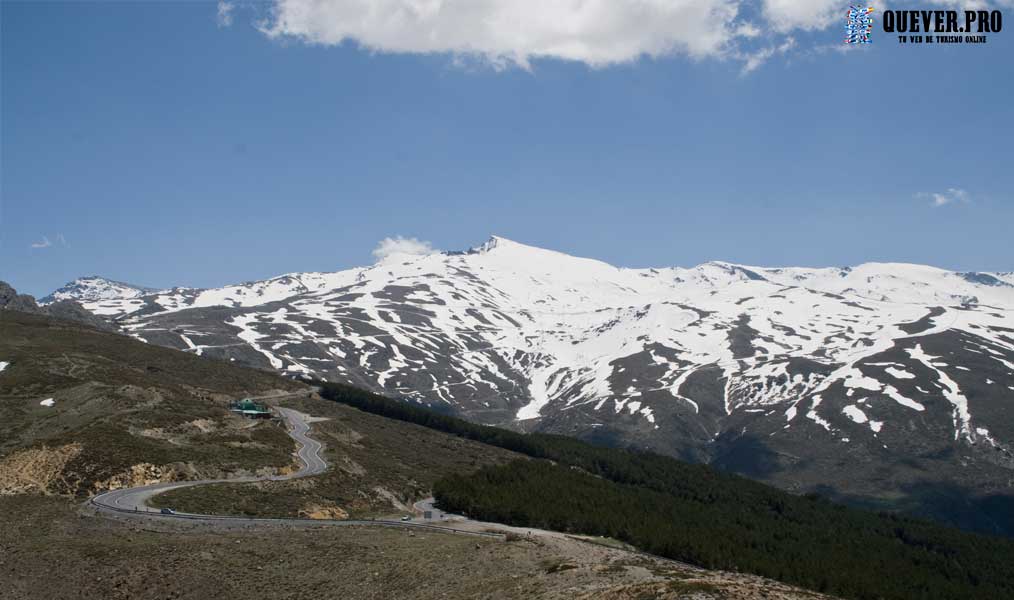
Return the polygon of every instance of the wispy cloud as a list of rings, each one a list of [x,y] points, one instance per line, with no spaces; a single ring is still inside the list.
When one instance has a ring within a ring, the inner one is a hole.
[[[217,5],[217,22],[219,27],[230,27],[233,23],[233,12],[235,5],[231,2],[224,0],[220,0]]]
[[[958,188],[949,188],[942,193],[934,192],[920,192],[916,194],[916,198],[929,199],[932,207],[940,207],[952,204],[967,204],[971,203],[971,198],[969,194],[966,190]]]
[[[761,49],[755,52],[743,54],[741,58],[744,62],[741,71],[741,75],[746,75],[757,69],[765,62],[774,56],[784,54],[790,50],[795,46],[795,38],[789,37],[780,45]]]
[[[406,238],[399,235],[393,238],[389,237],[381,240],[373,251],[373,256],[380,262],[393,255],[427,255],[437,252],[428,241],[423,241],[416,238]]]
[[[57,244],[62,247],[67,248],[69,247],[65,237],[62,233],[57,233],[55,237],[56,244],[46,235],[42,236],[38,242],[34,242],[30,244],[30,248],[35,249],[43,249],[53,247]]]

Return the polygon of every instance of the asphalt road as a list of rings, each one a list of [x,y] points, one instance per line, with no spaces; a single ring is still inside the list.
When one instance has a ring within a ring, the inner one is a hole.
[[[325,472],[328,464],[321,456],[322,444],[309,436],[311,417],[296,410],[278,407],[276,409],[286,423],[289,435],[299,444],[297,455],[303,465],[299,471],[286,475],[258,477],[246,477],[163,483],[145,486],[115,490],[98,495],[91,499],[91,504],[100,508],[156,513],[160,513],[160,509],[147,507],[147,502],[151,497],[173,489],[219,483],[238,483],[262,481],[275,481],[312,476]],[[187,513],[180,513],[185,516],[200,516]]]
[[[573,536],[553,531],[477,521],[461,515],[447,513],[435,507],[433,497],[424,498],[412,505],[416,516],[406,521],[380,520],[338,520],[295,518],[259,518],[185,513],[161,514],[160,509],[150,508],[146,502],[153,496],[174,489],[220,483],[238,483],[262,481],[277,481],[319,475],[327,470],[327,464],[322,455],[322,444],[310,436],[310,423],[316,419],[299,411],[281,407],[274,407],[287,424],[287,433],[298,443],[297,456],[304,465],[297,472],[286,475],[259,477],[247,477],[165,483],[110,491],[96,496],[88,501],[96,511],[149,519],[181,519],[229,525],[241,524],[245,526],[274,525],[343,526],[379,526],[443,532],[499,539],[504,540],[506,531],[526,537],[536,536],[566,538],[589,543],[596,543],[592,537]],[[278,394],[254,399],[280,399],[294,394]],[[667,559],[659,559],[690,568],[696,568],[684,563]],[[634,553],[659,558],[642,552],[630,551]],[[431,514],[428,520],[424,516],[427,511]]]
[[[272,524],[350,526],[361,525],[431,530],[503,539],[502,535],[426,523],[378,520],[335,520],[292,518],[255,518],[175,512],[171,514],[162,514],[160,509],[148,507],[147,502],[151,497],[174,489],[220,483],[242,483],[262,481],[276,481],[313,476],[326,472],[327,464],[322,455],[322,444],[310,436],[310,424],[315,418],[290,408],[275,407],[277,411],[286,422],[289,435],[299,444],[297,455],[303,465],[297,472],[286,475],[259,477],[245,477],[163,483],[115,490],[100,494],[89,500],[89,504],[98,511],[138,518],[159,519],[182,519],[223,524],[268,525]],[[280,398],[291,394],[257,398],[257,399]]]
[[[486,531],[492,529],[514,533],[524,536],[563,537],[574,537],[558,532],[534,528],[511,526],[499,523],[478,521],[465,516],[446,512],[435,507],[435,498],[427,497],[413,504],[413,508],[416,516],[409,521],[418,524],[438,524],[445,527],[453,527],[460,530],[475,531]],[[425,518],[426,511],[430,513],[430,519]]]
[[[287,423],[289,435],[300,445],[297,454],[304,466],[296,473],[286,476],[273,477],[268,479],[288,479],[311,476],[323,473],[327,470],[327,464],[321,455],[322,444],[318,441],[309,436],[311,416],[289,408],[277,407],[276,409]]]
[[[412,522],[435,522],[453,520],[467,520],[463,516],[445,512],[435,507],[435,499],[432,497],[427,497],[415,503],[413,507],[417,515]],[[426,520],[425,515],[428,511],[430,514],[430,518]]]

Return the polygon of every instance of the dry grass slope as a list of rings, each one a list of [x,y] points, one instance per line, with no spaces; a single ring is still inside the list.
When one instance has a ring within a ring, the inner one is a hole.
[[[313,424],[314,437],[324,442],[324,452],[331,469],[323,475],[309,479],[251,484],[227,484],[197,488],[183,488],[155,497],[153,504],[191,512],[256,516],[298,516],[312,511],[314,506],[331,506],[339,508],[351,518],[365,518],[407,511],[415,500],[428,495],[434,481],[453,473],[469,473],[483,466],[503,463],[521,457],[508,451],[445,434],[412,424],[372,415],[344,405],[314,398],[283,402],[287,406],[327,419]]]
[[[561,598],[705,600],[814,600],[828,598],[756,577],[699,570],[569,540],[502,542],[454,535],[359,527],[327,528],[209,529],[176,522],[124,523],[103,518],[81,518],[65,499],[20,496],[0,498],[0,580],[5,600],[76,600],[83,598],[146,600],[180,599],[261,600],[316,598],[451,600],[463,599],[542,600]],[[566,563],[566,570],[552,567]]]
[[[80,494],[156,480],[172,480],[291,466],[293,443],[281,428],[269,423],[254,423],[234,416],[225,409],[229,400],[240,396],[280,390],[306,389],[300,384],[266,373],[146,344],[126,337],[39,315],[0,310],[0,361],[11,363],[0,375],[0,493],[22,492]],[[52,407],[39,403],[52,397]]]

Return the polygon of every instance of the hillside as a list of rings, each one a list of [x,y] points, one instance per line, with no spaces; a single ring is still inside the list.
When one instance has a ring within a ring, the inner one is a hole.
[[[1010,597],[1014,592],[1014,540],[966,533],[929,522],[846,508],[815,495],[796,496],[729,474],[655,454],[597,447],[568,437],[539,434],[521,434],[448,417],[340,384],[323,384],[321,396],[363,410],[520,453],[533,459],[483,468],[469,475],[453,474],[436,482],[434,492],[440,508],[476,519],[618,539],[649,552],[704,567],[744,571],[856,600],[947,600]]]
[[[570,540],[522,541],[505,542],[442,534],[416,534],[376,527],[231,529],[192,528],[155,521],[142,527],[100,519],[81,519],[72,507],[58,499],[19,497],[0,499],[0,576],[5,600],[75,600],[79,598],[220,600],[290,600],[294,598],[319,598],[449,600],[487,598],[515,600],[575,598],[581,600],[830,600],[834,598],[745,574],[708,571]]]
[[[373,266],[332,273],[295,273],[262,281],[209,289],[172,288],[155,292],[91,276],[65,286],[54,298],[79,300],[92,313],[114,320],[133,336],[152,343],[286,373],[353,384],[477,421],[523,430],[560,433],[615,446],[634,446],[731,470],[797,492],[816,491],[867,506],[898,509],[982,531],[1014,534],[1008,515],[1014,506],[1014,426],[1008,417],[1014,397],[1014,273],[951,272],[918,264],[874,263],[842,268],[765,268],[713,262],[690,268],[624,269],[495,237],[472,250],[418,256],[396,254]]]
[[[978,537],[923,523],[843,509],[818,498],[793,496],[754,482],[662,456],[593,446],[566,436],[521,433],[470,423],[339,384],[323,384],[320,398],[308,387],[275,375],[156,346],[49,317],[0,310],[0,351],[6,359],[0,378],[4,442],[0,457],[0,505],[19,512],[33,505],[63,523],[74,513],[72,498],[111,488],[161,481],[287,469],[292,466],[292,440],[276,425],[237,418],[224,409],[227,400],[243,395],[289,392],[277,401],[315,416],[314,435],[325,444],[329,472],[309,479],[183,488],[156,498],[158,504],[190,512],[339,519],[403,514],[413,502],[434,490],[442,506],[488,520],[614,538],[652,552],[697,565],[698,569],[634,557],[619,550],[590,550],[586,542],[556,535],[506,552],[517,561],[502,568],[527,571],[549,598],[562,593],[556,573],[573,570],[583,575],[577,588],[595,596],[612,593],[680,597],[704,592],[704,598],[807,597],[806,593],[761,578],[768,577],[850,598],[914,598],[912,590],[931,590],[950,598],[1001,591],[1009,541]],[[125,531],[111,521],[83,526],[98,532],[97,539],[71,543],[71,560],[85,566],[103,548],[118,555]],[[41,528],[40,535],[20,526],[5,551],[21,556],[22,550],[50,545],[61,529]],[[251,550],[273,558],[272,549],[290,539],[264,530]],[[171,548],[189,547],[186,530],[168,529]],[[380,533],[374,539],[396,544],[381,551],[399,557],[406,551],[390,534]],[[896,585],[881,584],[888,572],[903,575]],[[753,573],[734,576],[698,567]],[[404,557],[387,566],[404,573]],[[191,562],[183,562],[193,573],[209,573]],[[40,498],[47,495],[65,496],[54,504]],[[341,545],[350,539],[321,534]],[[321,573],[322,586],[338,589]]]
[[[226,410],[229,402],[241,397],[298,392],[283,402],[323,419],[314,426],[333,470],[309,480],[268,482],[254,486],[221,486],[222,494],[206,488],[181,491],[197,495],[203,509],[253,515],[314,513],[371,516],[405,510],[405,505],[427,493],[437,478],[511,460],[512,453],[401,422],[392,421],[315,398],[307,385],[274,374],[157,346],[76,323],[13,310],[0,310],[0,494],[48,494],[87,496],[106,489],[161,481],[229,476],[291,468],[294,443],[276,423],[241,419]]]
[[[33,296],[26,294],[19,294],[14,288],[4,281],[0,281],[0,310],[12,310],[26,313],[43,315],[87,325],[94,328],[106,331],[113,331],[117,328],[106,319],[87,310],[75,299],[69,296],[60,298],[49,297],[40,305]]]
[[[71,322],[10,310],[0,310],[0,463],[0,494],[17,493],[88,495],[100,490],[151,481],[182,479],[290,467],[293,443],[282,430],[270,423],[254,423],[228,413],[227,402],[241,396],[307,389],[302,385],[268,373],[177,352]]]
[[[429,494],[435,482],[451,474],[468,474],[481,467],[502,464],[521,457],[516,453],[432,430],[424,427],[375,415],[316,398],[286,400],[284,404],[323,419],[313,425],[315,437],[325,443],[324,458],[332,467],[327,473],[310,479],[252,484],[229,484],[177,490],[155,497],[153,505],[206,514],[295,517],[315,514],[345,518],[395,517],[411,512],[411,504]]]
[[[195,510],[334,518],[388,514],[430,490],[437,480],[517,459],[516,453],[409,423],[377,416],[315,397],[305,386],[275,375],[171,350],[50,317],[0,310],[0,530],[0,579],[7,599],[94,598],[288,598],[315,595],[343,597],[470,598],[494,595],[504,598],[703,598],[803,600],[827,597],[751,575],[708,571],[566,538],[508,542],[377,528],[345,528],[223,526],[172,520],[123,521],[81,510],[80,498],[104,489],[178,479],[283,470],[292,466],[293,441],[273,424],[237,418],[224,409],[228,401],[242,395],[290,392],[280,401],[325,419],[313,423],[314,435],[325,442],[330,471],[319,477],[285,482],[188,488]]]

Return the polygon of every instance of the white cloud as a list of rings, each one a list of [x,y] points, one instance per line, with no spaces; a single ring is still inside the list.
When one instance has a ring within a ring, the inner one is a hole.
[[[750,53],[741,56],[744,63],[740,73],[744,75],[748,74],[756,69],[773,56],[783,54],[787,52],[795,46],[795,39],[790,37],[785,40],[782,44],[766,48]]]
[[[377,53],[426,54],[449,54],[456,66],[484,65],[500,69],[515,67],[530,69],[532,61],[546,58],[578,62],[596,68],[633,62],[645,57],[687,56],[693,59],[712,58],[741,62],[744,75],[753,71],[770,58],[792,52],[811,53],[809,46],[837,41],[834,50],[844,46],[840,32],[850,3],[839,0],[269,0],[269,14],[256,25],[268,38],[328,46],[352,44]],[[927,0],[938,5],[967,5],[1012,6],[1014,0]],[[227,0],[219,1],[219,20],[232,22],[232,4]],[[786,38],[802,41],[782,49]],[[786,36],[793,32],[813,32],[808,36]],[[919,7],[915,0],[906,0],[905,7]],[[877,21],[883,7],[877,4]]]
[[[401,236],[396,236],[393,238],[385,238],[379,242],[377,246],[372,253],[378,262],[382,261],[393,255],[427,255],[437,252],[428,241],[422,241],[415,238],[405,238]]]
[[[958,188],[949,188],[941,193],[931,192],[933,193],[921,192],[915,195],[917,198],[931,199],[931,205],[935,207],[940,207],[951,204],[967,204],[971,202],[971,198],[966,190]]]
[[[849,3],[836,0],[763,0],[762,10],[765,18],[774,30],[783,32],[795,29],[810,30],[824,29],[835,21],[843,22]]]
[[[43,236],[41,240],[38,242],[31,243],[30,247],[35,249],[39,249],[51,247],[52,243],[47,236]]]
[[[233,9],[236,8],[234,4],[225,0],[219,0],[217,7],[217,15],[216,19],[219,27],[230,27],[233,23]]]
[[[656,57],[680,54],[696,58],[723,55],[734,38],[757,36],[756,27],[737,21],[740,0],[371,0],[275,0],[271,15],[260,27],[270,38],[290,38],[313,44],[336,45],[351,41],[373,51],[392,53],[449,53],[460,56],[480,58],[499,68],[515,65],[528,69],[533,58],[551,58],[581,62],[594,67],[630,62],[645,56]]]
[[[747,38],[753,38],[762,34],[762,30],[752,23],[748,22],[744,22],[735,28],[735,35]]]

